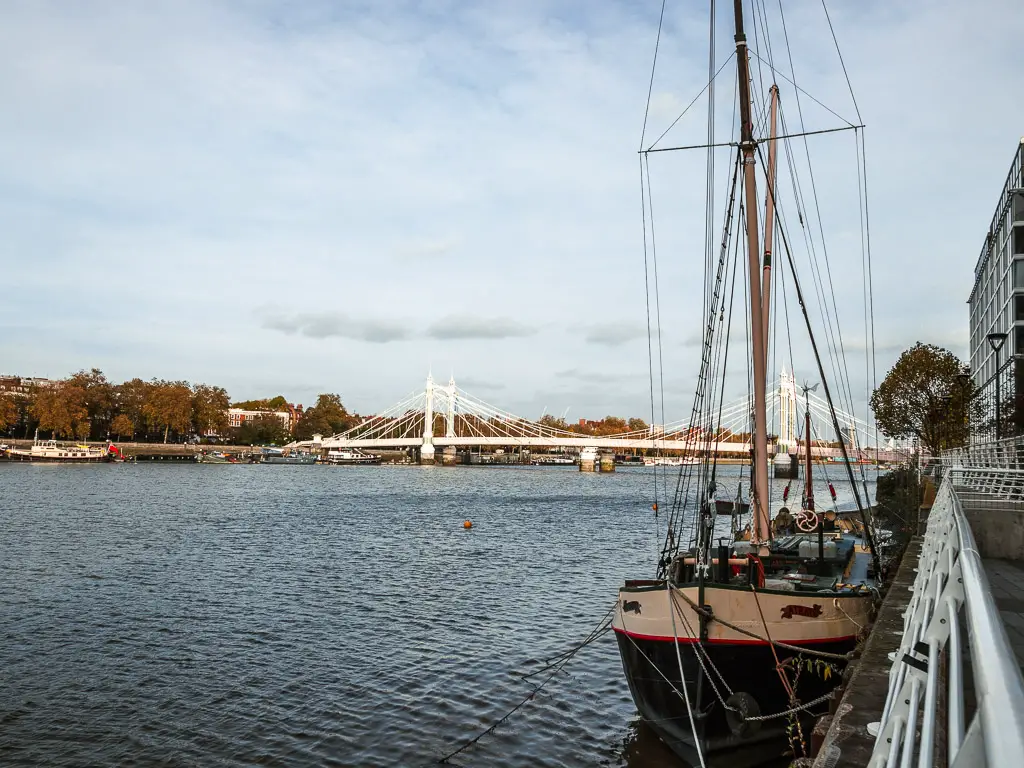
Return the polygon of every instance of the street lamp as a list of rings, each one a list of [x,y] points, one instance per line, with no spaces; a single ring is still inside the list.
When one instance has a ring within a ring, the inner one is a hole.
[[[986,338],[995,355],[995,367],[996,387],[995,396],[996,400],[995,417],[995,438],[998,442],[1001,438],[1000,399],[1000,375],[999,354],[1006,340],[1008,334],[1004,332],[1000,333],[989,333]]]

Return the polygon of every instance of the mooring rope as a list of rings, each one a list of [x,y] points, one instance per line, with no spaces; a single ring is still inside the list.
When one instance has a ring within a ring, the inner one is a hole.
[[[434,764],[447,764],[449,760],[466,750],[478,742],[485,736],[495,731],[500,725],[534,698],[566,665],[583,648],[590,644],[604,633],[611,625],[610,615],[618,604],[617,599],[615,604],[606,612],[599,623],[582,641],[572,648],[551,658],[562,659],[530,674],[538,674],[547,669],[552,669],[551,673],[538,684],[518,703],[476,736],[465,742],[460,746],[437,760]],[[521,678],[525,679],[531,675],[526,675]]]

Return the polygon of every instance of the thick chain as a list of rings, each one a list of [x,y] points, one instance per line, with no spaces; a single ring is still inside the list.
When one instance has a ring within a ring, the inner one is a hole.
[[[743,718],[746,721],[766,721],[793,714],[813,707],[826,701],[831,697],[831,693],[822,696],[814,700],[782,712],[769,715],[756,716]]]

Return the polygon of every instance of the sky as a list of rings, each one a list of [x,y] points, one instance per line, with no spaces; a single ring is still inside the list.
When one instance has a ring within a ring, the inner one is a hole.
[[[549,2],[301,2],[189,0],[140,3],[7,2],[0,32],[0,228],[0,373],[59,378],[82,368],[100,367],[112,380],[162,378],[223,385],[235,400],[277,395],[308,404],[321,392],[337,392],[355,412],[378,413],[422,386],[427,372],[523,417],[566,413],[568,419],[651,415],[645,251],[638,148],[666,130],[708,81],[708,3],[668,0],[653,83],[651,73],[661,0]],[[768,39],[752,40],[752,48],[803,89],[778,80],[789,132],[864,123],[878,379],[903,349],[921,339],[967,357],[967,300],[978,255],[1024,124],[1019,75],[1024,69],[1024,6],[1017,0],[830,3],[829,10],[856,99],[855,108],[820,3],[784,2],[792,69],[773,0],[767,0]],[[656,422],[687,416],[699,366],[703,323],[705,154],[699,151],[649,155],[654,234],[646,232],[648,254],[656,246],[661,337]],[[854,405],[862,413],[872,373],[866,370],[856,143],[849,131],[792,142],[794,158],[812,157],[826,249],[817,244],[819,269],[827,253]],[[729,4],[718,3],[716,141],[732,140],[734,83]],[[658,144],[668,146],[707,141],[707,105],[700,100]],[[815,380],[794,301],[786,300],[798,378]],[[717,200],[724,200],[729,163],[728,148],[716,151]],[[731,352],[743,359],[740,297]],[[803,242],[795,206],[786,220],[798,252]],[[778,182],[781,208],[795,197],[789,179]],[[754,71],[759,97],[769,70]],[[729,397],[746,391],[739,380],[729,385]]]

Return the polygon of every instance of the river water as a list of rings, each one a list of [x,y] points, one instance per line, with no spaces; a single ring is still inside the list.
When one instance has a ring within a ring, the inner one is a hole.
[[[627,468],[610,475],[580,473],[574,468],[495,468],[164,465],[145,464],[100,466],[0,465],[0,764],[35,766],[139,765],[427,766],[488,726],[531,691],[519,675],[540,669],[546,659],[574,645],[603,619],[623,579],[651,577],[660,543],[652,510],[654,476],[651,469]],[[465,766],[682,766],[638,720],[622,672],[613,636],[607,634],[581,652],[533,701],[450,763]],[[842,501],[850,487],[834,479]]]

